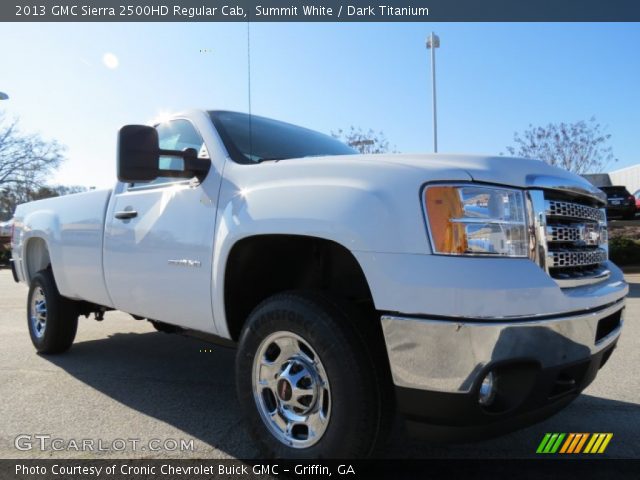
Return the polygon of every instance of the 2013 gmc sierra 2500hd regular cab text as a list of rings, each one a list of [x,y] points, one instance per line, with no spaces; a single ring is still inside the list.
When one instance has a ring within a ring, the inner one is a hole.
[[[112,191],[95,191],[18,205],[12,242],[14,277],[29,285],[27,312],[30,336],[39,353],[67,351],[75,338],[78,316],[117,309],[151,321],[159,330],[178,330],[204,333],[237,342],[236,379],[238,397],[251,433],[266,454],[293,458],[369,456],[385,435],[397,408],[411,424],[484,437],[530,424],[568,405],[593,379],[612,353],[620,334],[627,286],[619,269],[608,261],[605,196],[583,178],[536,160],[454,155],[361,155],[329,136],[274,120],[227,111],[191,111],[154,126],[130,125],[121,128],[118,140],[118,182]]]

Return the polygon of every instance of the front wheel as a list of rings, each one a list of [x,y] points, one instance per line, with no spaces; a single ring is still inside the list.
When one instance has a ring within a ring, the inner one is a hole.
[[[32,343],[38,352],[48,354],[58,353],[68,350],[74,341],[77,329],[78,313],[75,302],[60,295],[51,270],[47,269],[36,273],[31,280],[27,303],[27,322]]]
[[[362,457],[372,454],[383,426],[382,390],[372,358],[348,313],[330,300],[320,295],[295,292],[277,295],[266,300],[252,312],[242,333],[236,362],[237,388],[239,400],[252,435],[266,456],[280,458],[329,458]]]

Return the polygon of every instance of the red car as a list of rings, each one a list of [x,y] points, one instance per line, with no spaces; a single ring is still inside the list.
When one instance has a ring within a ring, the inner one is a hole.
[[[638,190],[634,193],[636,208],[636,212],[640,211],[640,190]]]

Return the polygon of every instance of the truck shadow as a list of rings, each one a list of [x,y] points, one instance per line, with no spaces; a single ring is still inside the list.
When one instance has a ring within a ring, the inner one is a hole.
[[[251,458],[258,454],[242,425],[241,414],[236,401],[233,372],[236,352],[232,349],[219,347],[192,338],[155,332],[143,333],[115,333],[104,339],[75,343],[69,352],[63,355],[43,357],[79,380],[125,406],[162,421],[184,432],[182,439],[195,438],[234,457]],[[148,440],[132,426],[123,426],[123,434]],[[198,456],[207,456],[201,452],[195,451]],[[167,438],[177,438],[175,432]],[[164,438],[159,434],[150,438]]]
[[[258,453],[243,426],[241,413],[236,400],[233,374],[235,350],[176,335],[151,332],[147,333],[116,333],[105,339],[77,342],[66,355],[43,357],[80,381],[127,407],[163,422],[183,432],[186,440],[194,438],[233,457],[247,459],[256,457]],[[545,422],[505,436],[479,443],[456,445],[435,445],[410,438],[405,434],[401,422],[397,420],[389,443],[384,450],[384,456],[390,458],[465,458],[534,456],[537,445],[546,432],[614,432],[617,437],[626,437],[626,442],[612,442],[607,453],[612,456],[640,456],[637,427],[640,423],[640,408],[635,404],[583,395],[569,407]],[[123,427],[123,437],[144,439],[144,433],[129,425]],[[213,456],[206,447],[194,453],[199,459]],[[96,430],[103,421],[98,409],[96,413]],[[165,438],[155,432],[153,438]],[[174,432],[166,438],[177,438]]]

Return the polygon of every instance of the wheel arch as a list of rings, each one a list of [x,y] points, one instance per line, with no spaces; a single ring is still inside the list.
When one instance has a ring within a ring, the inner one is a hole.
[[[27,283],[30,284],[33,277],[36,273],[51,266],[51,260],[49,247],[45,239],[37,236],[34,236],[27,239],[24,246],[23,262],[24,264],[24,271]]]
[[[367,279],[359,262],[350,250],[335,241],[319,237],[294,234],[258,234],[241,238],[234,243],[228,253],[224,267],[224,312],[228,331],[231,338],[237,340],[248,315],[260,302],[274,294],[291,290],[322,290],[357,305],[365,312],[370,313],[374,310],[373,300]]]

